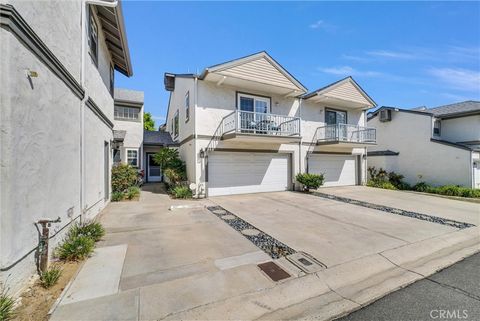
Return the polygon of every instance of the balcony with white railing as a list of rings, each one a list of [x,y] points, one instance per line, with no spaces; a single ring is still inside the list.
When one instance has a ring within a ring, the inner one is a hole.
[[[288,141],[300,139],[300,118],[274,114],[242,111],[237,110],[224,117],[222,121],[222,139],[227,140],[227,139],[256,140],[259,138],[262,140],[276,141],[284,140]]]
[[[230,141],[267,143],[279,143],[300,142],[300,118],[287,116],[264,113],[242,111],[236,110],[223,118],[212,137],[206,148],[207,151],[212,151],[216,149],[221,140]]]
[[[356,125],[346,124],[334,124],[332,125],[327,125],[320,127],[318,127],[315,136],[317,144],[321,145],[332,144],[338,144],[354,146],[359,146],[376,145],[376,128],[364,127]]]

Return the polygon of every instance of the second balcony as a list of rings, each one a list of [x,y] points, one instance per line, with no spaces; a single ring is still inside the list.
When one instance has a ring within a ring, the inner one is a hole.
[[[376,129],[374,128],[360,126],[348,124],[334,124],[332,125],[327,125],[317,128],[315,135],[315,138],[317,145],[321,145],[340,144],[346,147],[359,147],[371,145],[376,145]]]

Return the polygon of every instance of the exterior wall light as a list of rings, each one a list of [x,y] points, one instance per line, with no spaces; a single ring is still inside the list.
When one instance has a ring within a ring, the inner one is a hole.
[[[36,78],[38,77],[38,73],[35,71],[29,70],[25,70],[26,76],[29,78]]]
[[[200,158],[205,158],[205,150],[202,148],[200,151]]]

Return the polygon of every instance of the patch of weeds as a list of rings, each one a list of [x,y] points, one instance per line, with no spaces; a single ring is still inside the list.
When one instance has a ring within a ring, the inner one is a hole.
[[[53,265],[46,271],[41,273],[40,278],[40,284],[45,288],[49,288],[57,283],[59,279],[62,274],[62,270],[59,266]]]
[[[123,200],[125,195],[124,194],[123,192],[114,192],[111,194],[111,198],[112,202],[118,202]]]
[[[140,194],[140,188],[136,186],[132,186],[128,188],[126,194],[126,198],[130,200],[135,198],[139,196]]]
[[[1,294],[0,292],[0,321],[4,321],[11,320],[15,315],[14,309],[15,301],[15,300],[4,291],[3,290]]]
[[[177,185],[170,190],[174,198],[186,199],[192,197],[192,192],[188,186],[185,186]]]
[[[73,238],[81,236],[85,236],[91,238],[94,242],[98,242],[105,234],[105,230],[99,222],[89,221],[82,223],[77,223],[71,227],[68,233],[68,238]]]
[[[70,261],[75,261],[82,260],[86,258],[93,252],[95,241],[90,237],[84,235],[80,235],[75,237],[68,237],[57,247],[56,252],[57,255],[60,259]]]

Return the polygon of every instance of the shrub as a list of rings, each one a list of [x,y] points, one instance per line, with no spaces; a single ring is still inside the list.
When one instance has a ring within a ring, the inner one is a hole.
[[[416,184],[412,187],[413,189],[414,190],[420,192],[428,192],[428,191],[431,187],[427,183],[423,182],[420,182]]]
[[[3,321],[11,320],[15,315],[14,311],[14,307],[15,303],[14,299],[5,292],[1,292],[3,293],[0,293],[0,320]]]
[[[307,192],[311,189],[316,189],[323,185],[324,180],[324,176],[325,175],[321,174],[300,173],[296,175],[296,180],[303,185],[304,191],[308,191]]]
[[[475,198],[480,198],[480,190],[476,189],[467,188],[453,185],[445,185],[447,186],[434,187],[430,188],[429,191],[431,193],[450,196],[464,197]]]
[[[105,231],[103,227],[99,222],[89,221],[90,222],[79,223],[75,223],[70,229],[68,233],[67,237],[71,239],[81,236],[85,236],[91,238],[95,242],[99,241],[105,234]]]
[[[375,180],[370,180],[367,182],[367,186],[373,187],[386,189],[395,190],[398,188],[393,185],[393,184],[387,181]]]
[[[155,163],[159,165],[162,169],[163,173],[167,178],[171,184],[176,185],[180,182],[186,180],[186,166],[184,162],[180,158],[177,149],[169,148],[164,148],[154,155],[154,159]]]
[[[112,202],[118,202],[123,200],[125,196],[123,192],[112,192],[111,198]]]
[[[175,169],[171,168],[169,168],[164,171],[164,174],[167,178],[170,184],[176,185],[180,183],[182,181],[186,179],[186,173],[184,172],[180,172]]]
[[[140,188],[136,186],[132,186],[127,189],[126,198],[130,200],[135,198],[136,197],[140,195]]]
[[[127,164],[118,164],[112,167],[112,193],[119,192],[125,192],[130,186],[135,186],[137,179],[137,171],[131,166]]]
[[[399,188],[405,183],[401,180],[403,180],[404,176],[400,174],[398,174],[392,171],[393,172],[388,173],[388,181],[396,187]]]
[[[91,237],[80,235],[76,237],[68,237],[56,248],[57,255],[60,259],[72,261],[81,260],[89,256],[93,252],[94,246],[94,241]]]
[[[178,185],[171,189],[171,192],[175,198],[183,198],[181,199],[191,198],[192,196],[192,192],[188,186],[184,186]]]
[[[40,281],[41,285],[45,288],[48,288],[56,284],[60,277],[62,273],[62,271],[58,266],[52,265],[48,270],[41,273],[40,277]]]

